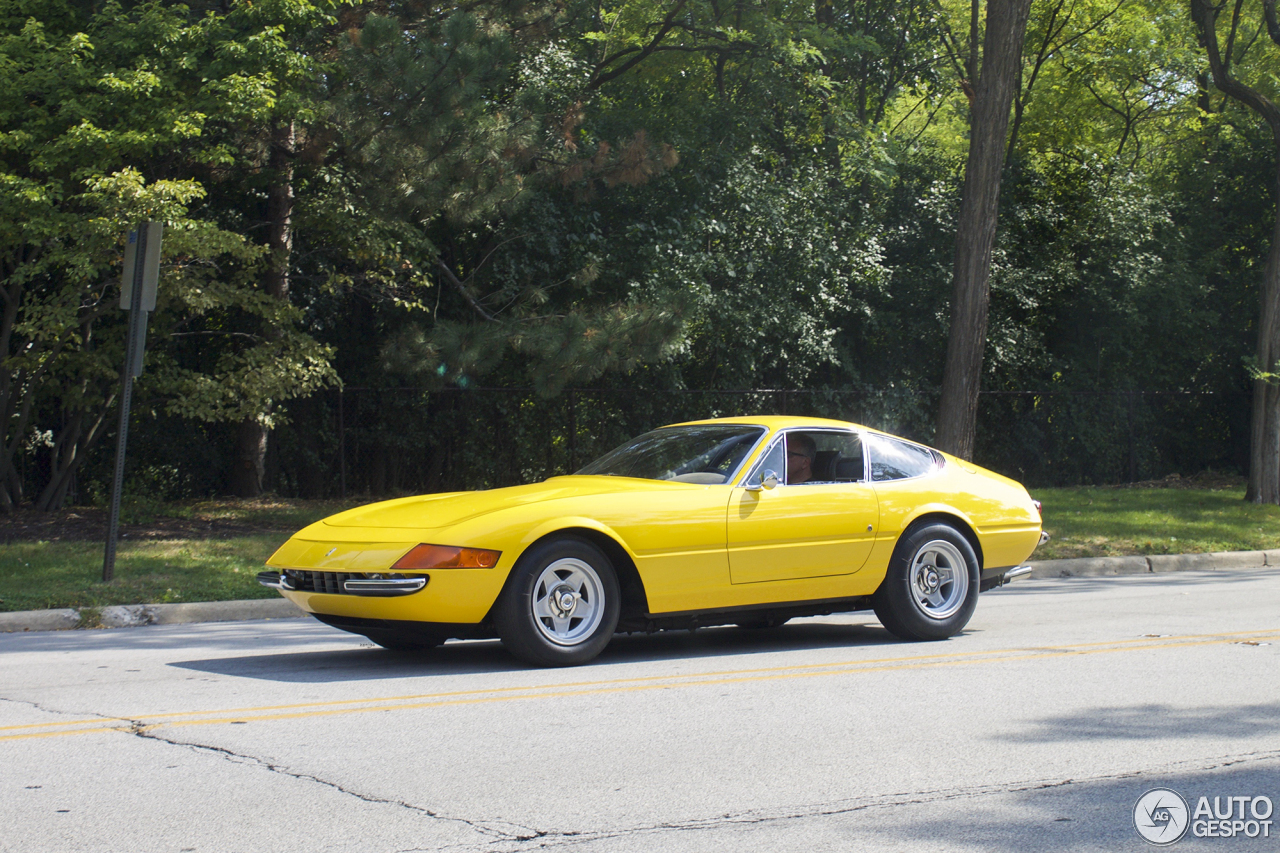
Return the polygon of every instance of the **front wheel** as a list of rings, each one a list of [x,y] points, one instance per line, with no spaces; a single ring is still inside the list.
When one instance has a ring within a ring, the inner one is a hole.
[[[611,639],[620,615],[620,590],[615,571],[607,556],[596,546],[584,540],[566,537],[535,545],[519,559],[508,580],[494,613],[495,626],[504,645],[516,656],[528,662],[543,666],[567,666],[585,663],[599,654]]]
[[[892,557],[887,575],[873,599],[875,613],[886,629],[900,638],[913,641],[946,639],[960,632],[968,622],[976,606],[979,589],[979,564],[972,546],[962,534],[950,525],[937,523],[910,530],[899,542]]]

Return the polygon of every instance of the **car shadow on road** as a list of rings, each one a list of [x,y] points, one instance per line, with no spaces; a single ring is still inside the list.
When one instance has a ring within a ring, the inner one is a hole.
[[[297,650],[171,662],[170,666],[212,674],[299,683],[327,683],[543,670],[525,664],[512,657],[497,640],[451,642],[430,651],[410,653],[384,650],[358,637],[350,637],[357,647],[345,649]],[[603,653],[591,663],[574,669],[577,674],[636,663],[699,659],[902,644],[873,620],[869,623],[829,621],[791,624],[775,628],[749,629],[726,627],[615,636]]]
[[[1280,703],[1273,703],[1191,708],[1154,704],[1094,708],[1074,713],[1047,717],[1020,731],[1001,731],[990,739],[1003,743],[1014,741],[1028,743],[1067,743],[1080,741],[1181,739],[1234,737],[1253,739],[1280,733]]]

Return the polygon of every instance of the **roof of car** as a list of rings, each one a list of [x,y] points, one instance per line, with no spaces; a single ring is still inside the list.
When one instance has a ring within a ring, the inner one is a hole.
[[[763,426],[773,430],[791,427],[832,427],[847,428],[852,427],[865,428],[850,422],[823,418],[777,415],[735,417],[706,419],[679,423],[672,426],[683,426],[697,424],[750,424]]]

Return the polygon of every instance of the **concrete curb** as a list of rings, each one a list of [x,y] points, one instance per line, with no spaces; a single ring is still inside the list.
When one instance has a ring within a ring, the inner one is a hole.
[[[251,600],[143,605],[131,605],[104,607],[99,610],[100,627],[132,627],[154,624],[178,624],[198,622],[217,622],[262,619],[295,618],[307,615],[289,600],[280,598]]]
[[[286,598],[232,601],[110,606],[100,608],[62,609],[0,613],[0,633],[104,627],[109,628],[133,627],[155,624],[173,624],[295,618],[308,615]]]
[[[1280,550],[1264,551],[1218,552],[1206,554],[1195,554],[1063,559],[1027,563],[1033,568],[1032,577],[1045,578],[1100,577],[1182,571],[1212,571],[1245,568],[1280,567]]]
[[[286,598],[231,601],[129,605],[93,608],[0,612],[0,633],[62,630],[80,628],[116,628],[148,625],[296,618],[308,615]],[[1034,578],[1090,578],[1183,571],[1214,571],[1245,568],[1280,567],[1280,550],[1200,554],[1065,559],[1029,562]]]
[[[57,609],[0,613],[0,632],[65,630],[78,627],[80,620],[79,612],[74,609]]]

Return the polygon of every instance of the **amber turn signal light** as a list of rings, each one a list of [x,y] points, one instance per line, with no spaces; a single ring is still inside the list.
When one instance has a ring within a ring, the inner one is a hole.
[[[499,551],[428,544],[420,544],[412,549],[392,566],[392,570],[424,570],[448,568],[491,568],[496,565],[501,553]]]

